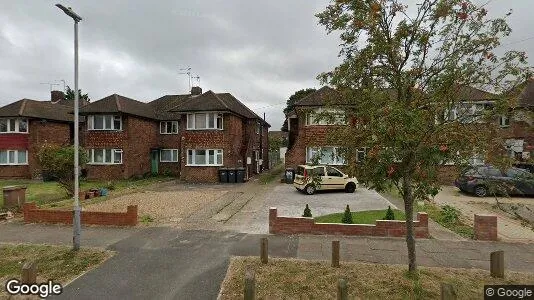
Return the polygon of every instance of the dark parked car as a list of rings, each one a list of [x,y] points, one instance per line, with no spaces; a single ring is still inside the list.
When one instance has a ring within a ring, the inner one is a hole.
[[[491,166],[482,166],[478,167],[474,167],[467,170],[455,181],[455,185],[461,190],[465,192],[474,194],[480,197],[484,197],[493,193],[500,194],[510,194],[534,196],[534,175],[523,169],[513,167],[503,172],[499,169]]]

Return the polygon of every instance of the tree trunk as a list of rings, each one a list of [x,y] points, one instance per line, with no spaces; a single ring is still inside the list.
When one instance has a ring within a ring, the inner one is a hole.
[[[406,218],[406,240],[408,252],[409,266],[409,272],[414,275],[417,270],[416,259],[415,238],[413,220],[413,203],[414,201],[413,196],[413,192],[411,184],[411,178],[404,178],[403,183],[403,196]]]

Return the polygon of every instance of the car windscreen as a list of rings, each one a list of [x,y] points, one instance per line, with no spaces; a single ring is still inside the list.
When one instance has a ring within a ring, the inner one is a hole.
[[[525,170],[518,168],[511,168],[506,171],[506,176],[508,177],[517,178],[521,178],[530,179],[532,176],[532,174]]]

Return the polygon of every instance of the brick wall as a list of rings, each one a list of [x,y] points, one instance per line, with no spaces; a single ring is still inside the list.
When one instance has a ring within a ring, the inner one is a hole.
[[[81,211],[81,221],[82,225],[103,225],[126,226],[133,226],[137,225],[138,209],[137,205],[132,206],[127,206],[127,213],[102,212]],[[72,224],[73,220],[73,211],[67,210],[58,210],[38,209],[34,203],[25,203],[23,209],[25,223],[42,223],[65,224]]]
[[[376,220],[375,225],[363,224],[338,224],[316,223],[313,218],[297,217],[277,217],[277,208],[270,208],[269,215],[269,233],[276,234],[307,234],[324,235],[328,234],[333,235],[370,236],[395,237],[404,237],[406,234],[406,226],[405,221],[387,220]],[[414,227],[416,238],[429,238],[428,223],[428,214],[419,212],[417,215],[417,221],[414,221]]]
[[[0,134],[0,149],[19,150],[28,150],[28,165],[14,166],[0,166],[0,178],[38,178],[41,174],[41,168],[38,159],[38,153],[42,145],[46,143],[58,145],[67,145],[71,143],[70,124],[68,123],[57,122],[49,120],[43,121],[39,119],[29,119],[29,132],[26,134],[14,133],[16,134]]]
[[[135,176],[141,176],[147,173],[151,172],[151,149],[157,147],[157,140],[159,133],[159,122],[128,115],[122,115],[123,131],[88,131],[84,125],[81,133],[84,142],[83,147],[86,149],[123,149],[123,162],[119,165],[95,165],[87,164],[85,167],[88,179],[126,179]]]
[[[483,215],[475,214],[474,219],[474,240],[497,241],[497,216],[491,215]]]
[[[168,174],[179,177],[180,171],[180,157],[182,156],[181,149],[181,139],[180,132],[185,129],[186,123],[179,120],[173,120],[178,121],[179,125],[179,130],[178,134],[160,134],[159,127],[158,127],[157,131],[158,135],[158,146],[162,149],[178,149],[178,162],[159,162],[159,174]],[[159,126],[159,121],[157,125]]]
[[[438,179],[438,183],[442,185],[454,185],[454,181],[458,178],[460,170],[456,166],[452,165],[446,165],[444,166],[440,166],[438,169],[438,173],[437,175]]]

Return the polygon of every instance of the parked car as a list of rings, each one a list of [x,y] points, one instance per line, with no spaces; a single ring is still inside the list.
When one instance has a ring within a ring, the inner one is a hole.
[[[344,190],[348,193],[353,193],[357,188],[358,182],[356,178],[350,177],[334,167],[330,166],[319,166],[299,165],[295,171],[294,187],[298,190],[310,195],[314,194],[318,190]]]
[[[491,166],[481,166],[479,167],[474,167],[467,170],[455,181],[455,185],[461,190],[465,192],[474,194],[480,197],[484,197],[488,195],[493,191],[497,194],[510,194],[534,196],[534,175],[523,169],[513,167],[503,172],[498,168]]]
[[[530,173],[534,173],[534,164],[530,163],[517,163],[513,165],[518,168],[524,169],[530,172]]]

